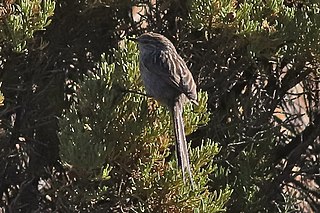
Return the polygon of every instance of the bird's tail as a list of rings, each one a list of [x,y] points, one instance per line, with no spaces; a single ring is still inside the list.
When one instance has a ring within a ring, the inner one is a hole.
[[[194,183],[193,179],[189,162],[189,157],[187,144],[185,135],[183,118],[182,115],[182,111],[183,111],[181,103],[177,102],[174,106],[173,108],[172,115],[173,119],[174,127],[176,142],[176,150],[178,162],[178,166],[181,167],[182,171],[183,178],[184,184],[186,181],[186,172],[188,173],[190,180],[192,188],[194,188]]]

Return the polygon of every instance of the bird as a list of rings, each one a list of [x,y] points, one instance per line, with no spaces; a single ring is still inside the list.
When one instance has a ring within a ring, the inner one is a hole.
[[[194,187],[194,183],[191,170],[187,143],[185,135],[184,124],[182,115],[183,111],[183,106],[190,101],[198,106],[197,97],[197,87],[193,77],[185,62],[179,54],[171,41],[163,35],[153,32],[147,32],[138,37],[136,40],[138,44],[139,54],[139,65],[141,76],[147,95],[149,95],[168,108],[171,114],[173,120],[175,137],[176,141],[175,145],[178,167],[182,169],[183,182],[186,183],[186,172],[188,175],[192,188]]]

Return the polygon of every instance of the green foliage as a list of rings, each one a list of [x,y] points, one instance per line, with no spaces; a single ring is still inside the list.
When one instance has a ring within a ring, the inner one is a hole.
[[[196,28],[205,29],[209,30],[218,27],[234,28],[235,32],[245,34],[257,32],[274,32],[276,29],[279,23],[276,17],[282,19],[282,18],[291,19],[294,17],[294,9],[288,8],[283,5],[283,1],[279,0],[265,1],[253,0],[245,1],[241,3],[238,1],[228,1],[206,0],[194,0],[190,2],[191,6],[190,20]]]
[[[77,182],[72,183],[72,187],[79,188],[84,191],[88,190],[86,198],[88,203],[94,198],[89,193],[99,194],[100,199],[111,199],[110,190],[119,193],[131,200],[131,205],[125,207],[136,212],[152,212],[156,211],[167,212],[220,212],[225,210],[225,205],[232,192],[229,187],[213,192],[209,191],[207,186],[209,179],[209,175],[217,170],[217,166],[213,164],[213,157],[219,153],[219,148],[209,139],[200,146],[191,150],[191,163],[196,186],[193,192],[189,185],[183,183],[181,171],[177,167],[176,161],[170,150],[174,143],[172,124],[168,111],[154,101],[142,95],[130,91],[143,91],[138,66],[138,51],[135,43],[125,40],[119,50],[114,50],[113,64],[103,56],[96,73],[91,73],[79,86],[76,98],[76,102],[60,122],[61,131],[60,135],[61,143],[60,148],[61,160],[72,173],[77,173],[76,177],[87,178],[91,181],[97,182],[99,189],[94,189]],[[200,126],[206,125],[210,117],[206,107],[207,97],[206,93],[199,92],[199,106],[193,107],[190,103],[186,106],[184,115],[187,133],[192,133]],[[105,176],[109,177],[107,182],[101,183]],[[125,182],[126,188],[122,186],[120,181]],[[107,173],[103,165],[107,165]]]
[[[295,107],[317,114],[318,108],[309,107],[318,102],[319,96],[309,91],[315,99],[308,95],[309,99],[308,104],[300,100],[304,93],[291,93],[290,89],[303,85],[303,92],[307,88],[319,88],[318,84],[313,81],[318,78],[320,39],[318,31],[320,22],[320,5],[318,1],[283,1],[279,0],[265,1],[231,1],[195,0],[189,2],[190,7],[189,22],[192,26],[190,32],[194,32],[194,28],[204,36],[198,39],[199,43],[203,42],[204,52],[199,57],[198,63],[207,65],[199,67],[204,79],[211,75],[208,81],[202,85],[212,91],[209,95],[211,99],[211,120],[208,125],[210,134],[214,139],[224,145],[219,157],[225,163],[221,163],[218,168],[229,178],[221,180],[219,176],[213,176],[213,181],[219,185],[232,184],[234,191],[233,196],[228,205],[228,210],[234,212],[278,212],[294,210],[296,206],[289,208],[294,199],[288,199],[289,194],[286,188],[278,194],[273,191],[275,186],[281,188],[281,182],[277,178],[285,178],[285,175],[279,175],[279,165],[275,161],[279,144],[292,144],[292,136],[301,133],[292,127],[299,127],[296,116],[302,116],[300,110],[293,111]],[[278,124],[274,119],[278,117],[273,112],[277,107],[283,109],[286,119]],[[229,78],[236,82],[234,87],[227,83]],[[283,128],[291,129],[289,135],[284,134]],[[295,160],[299,162],[299,157],[295,155]],[[211,79],[216,80],[212,87]],[[315,138],[313,144],[319,144]],[[286,179],[290,181],[288,172]],[[295,204],[299,203],[296,197]]]
[[[190,2],[190,21],[195,28],[211,31],[217,28],[231,29],[236,33],[245,37],[251,40],[248,50],[254,57],[265,56],[269,59],[276,54],[289,54],[293,55],[299,53],[306,56],[306,51],[310,51],[318,54],[319,46],[319,36],[317,33],[320,24],[319,9],[319,3],[316,1],[309,1],[306,5],[302,5],[301,8],[286,6],[282,0],[262,1],[256,0],[244,1],[242,4],[237,1],[194,0]],[[279,47],[282,47],[280,52]]]
[[[105,162],[106,157],[106,153],[105,148],[102,144],[96,143],[95,145],[94,141],[91,141],[92,135],[90,134],[91,130],[90,126],[81,122],[79,118],[77,118],[76,113],[71,111],[67,114],[68,120],[61,120],[61,124],[64,128],[61,135],[61,139],[62,143],[60,147],[60,151],[61,159],[65,162],[70,165],[75,169],[84,172],[89,172],[93,170],[101,168]],[[74,106],[71,107],[74,108]]]
[[[305,57],[311,62],[313,56],[319,57],[320,42],[320,37],[317,31],[320,26],[320,14],[319,16],[320,5],[318,1],[309,1],[309,3],[301,7],[301,9],[297,9],[292,11],[292,15],[288,18],[284,19],[282,23],[279,23],[279,33],[281,37],[287,41],[285,45],[281,49],[280,53],[283,55],[295,56],[299,59]]]
[[[0,23],[0,42],[4,42],[10,45],[13,50],[17,52],[21,52],[25,50],[27,41],[33,37],[34,32],[45,29],[51,22],[50,16],[53,16],[55,7],[55,0],[18,0],[12,5],[8,5],[8,7],[11,7],[11,13],[6,15],[8,16],[3,18],[5,19]]]
[[[189,2],[191,10],[190,17],[192,23],[195,28],[202,29],[212,29],[215,27],[222,27],[226,25],[229,21],[228,19],[235,9],[234,7],[235,5],[235,1],[223,0],[222,1],[216,0],[193,0]]]

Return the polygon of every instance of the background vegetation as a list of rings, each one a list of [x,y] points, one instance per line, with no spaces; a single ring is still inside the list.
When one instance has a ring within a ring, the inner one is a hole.
[[[319,81],[320,55],[320,3],[316,0],[297,1],[293,0],[240,1],[196,0],[129,1],[91,0],[67,1],[41,0],[2,0],[0,7],[0,211],[5,212],[227,212],[319,212],[320,208],[320,141]],[[131,91],[145,92],[139,78],[137,46],[129,39],[147,31],[155,31],[163,34],[171,40],[192,71],[199,88],[199,106],[186,105],[184,116],[190,147],[192,168],[196,185],[194,190],[184,184],[174,156],[174,139],[170,117],[166,109],[153,100]]]

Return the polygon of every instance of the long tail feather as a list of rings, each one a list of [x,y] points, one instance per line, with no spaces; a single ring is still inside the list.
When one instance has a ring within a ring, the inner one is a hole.
[[[186,180],[186,172],[188,173],[190,180],[192,188],[194,188],[194,183],[193,179],[189,162],[189,157],[187,145],[184,128],[184,124],[182,114],[182,107],[181,105],[178,101],[174,106],[172,112],[176,142],[176,150],[178,161],[178,165],[182,170],[183,180],[185,184]]]

